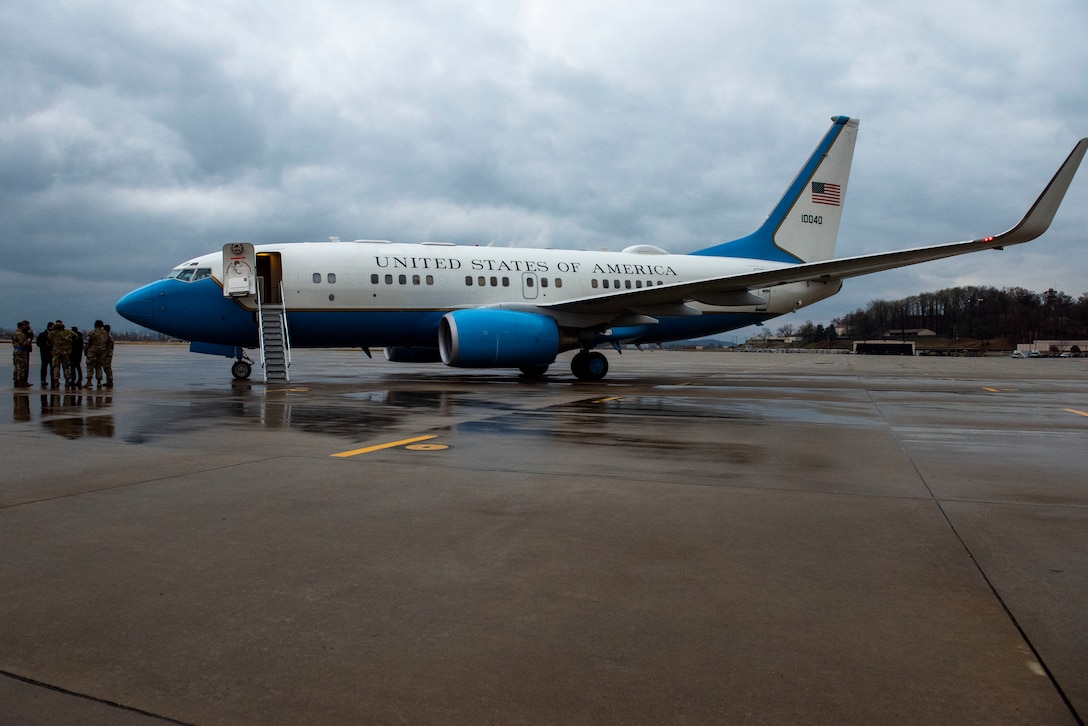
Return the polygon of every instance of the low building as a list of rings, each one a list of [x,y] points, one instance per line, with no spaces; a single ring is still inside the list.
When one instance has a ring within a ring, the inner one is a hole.
[[[929,329],[920,328],[916,329],[904,329],[888,330],[885,334],[885,338],[907,338],[930,337],[936,337],[937,333]]]
[[[915,343],[911,341],[881,340],[874,340],[870,341],[855,341],[853,344],[853,352],[857,354],[880,355],[897,355],[912,356],[916,355]]]

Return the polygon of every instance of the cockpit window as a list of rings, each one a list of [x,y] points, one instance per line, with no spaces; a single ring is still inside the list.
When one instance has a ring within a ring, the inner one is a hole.
[[[211,277],[211,268],[199,268],[187,267],[185,268],[178,268],[173,270],[167,275],[167,279],[176,279],[185,282],[191,282],[206,278]]]

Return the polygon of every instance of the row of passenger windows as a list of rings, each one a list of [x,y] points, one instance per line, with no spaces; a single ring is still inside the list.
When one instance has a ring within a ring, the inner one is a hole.
[[[633,280],[627,279],[622,281],[622,289],[641,289],[644,287],[662,286],[664,281],[657,281],[647,280],[644,284],[642,280]],[[621,289],[621,280],[617,279],[611,281],[611,288],[610,287],[610,280],[606,279],[601,280],[599,286],[598,280],[595,278],[591,280],[591,287],[594,289],[602,288],[607,289]]]
[[[397,284],[404,285],[409,284],[409,278],[412,285],[435,285],[434,275],[414,275],[371,274],[370,279],[371,284],[381,284],[384,276],[384,284],[389,285]],[[612,280],[592,278],[590,282],[593,289],[639,289],[663,285],[663,281],[622,280],[616,279]],[[195,281],[211,276],[211,270],[207,268],[185,268],[172,270],[167,277],[187,282]],[[465,276],[465,286],[473,286],[510,287],[510,277]],[[323,280],[330,284],[336,284],[336,273],[328,273],[324,275],[315,271],[312,275],[313,283],[320,284]],[[539,277],[540,288],[548,288],[551,283],[556,288],[562,288],[563,282],[561,278],[550,279],[545,277]],[[525,277],[525,287],[534,288],[534,277]]]
[[[395,284],[406,285],[410,283],[413,285],[435,285],[435,279],[433,275],[429,275],[421,276],[417,274],[410,275],[402,274],[395,276],[391,274],[384,274],[384,284],[389,285]],[[375,274],[370,274],[370,280],[371,284],[381,284],[383,275]],[[336,284],[336,277],[335,273],[328,273],[325,279],[331,284]],[[313,283],[322,283],[322,275],[319,273],[313,273]]]
[[[639,289],[664,285],[663,281],[641,280],[614,280],[594,278],[590,280],[592,289]],[[473,286],[510,287],[510,277],[465,276],[465,286]],[[403,285],[409,284],[409,276],[405,274],[396,275],[384,274],[384,281],[386,285],[398,284]],[[412,285],[434,285],[434,275],[421,276],[413,273],[410,277]],[[545,277],[539,277],[540,288],[548,288],[551,283],[556,288],[562,288],[563,282],[561,278],[550,279]],[[378,274],[371,274],[370,279],[371,284],[381,284],[383,278]],[[336,273],[327,273],[324,279],[330,284],[336,284]],[[312,280],[316,285],[322,282],[322,274],[314,272]],[[534,288],[534,278],[530,276],[524,279],[526,287]]]
[[[489,277],[481,276],[476,277],[470,276],[465,276],[465,282],[466,286],[488,286],[497,287],[500,283],[500,278],[493,276]],[[531,288],[535,286],[535,278],[531,277],[524,278],[524,283],[527,288]],[[549,287],[549,278],[543,277],[539,277],[539,287],[544,288]],[[509,278],[504,276],[501,279],[501,287],[510,287],[510,282]],[[558,288],[562,288],[563,284],[562,279],[558,278],[554,278],[554,287]]]

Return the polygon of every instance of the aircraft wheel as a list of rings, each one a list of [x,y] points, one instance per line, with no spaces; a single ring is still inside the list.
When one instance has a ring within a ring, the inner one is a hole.
[[[252,372],[252,366],[244,360],[237,360],[232,366],[231,372],[234,378],[238,380],[245,380],[249,378]]]
[[[537,365],[521,366],[519,369],[524,376],[535,378],[543,377],[549,368],[549,364]]]
[[[602,354],[595,351],[591,352],[583,351],[574,356],[571,365],[572,373],[581,380],[592,381],[599,381],[606,376],[609,366],[607,358]]]

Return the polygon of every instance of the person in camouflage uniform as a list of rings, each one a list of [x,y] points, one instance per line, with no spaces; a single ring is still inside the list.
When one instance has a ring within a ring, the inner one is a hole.
[[[86,349],[87,370],[85,388],[91,388],[95,381],[101,386],[103,375],[103,366],[107,349],[107,344],[110,339],[109,333],[104,329],[102,320],[96,320],[93,329],[88,335],[88,343]],[[111,375],[107,380],[113,380]]]
[[[29,363],[34,337],[28,321],[19,321],[16,332],[12,335],[13,355],[13,382],[15,388],[28,387],[32,385],[28,381]]]
[[[66,389],[72,387],[72,372],[70,361],[72,346],[72,333],[64,327],[63,321],[59,320],[54,323],[53,328],[49,335],[49,341],[53,356],[52,387],[58,387],[60,372],[63,371]]]
[[[105,388],[112,388],[114,384],[113,380],[112,361],[114,350],[114,341],[110,333],[110,325],[106,324],[103,328],[107,334],[106,349],[103,361],[103,369],[106,376]]]

